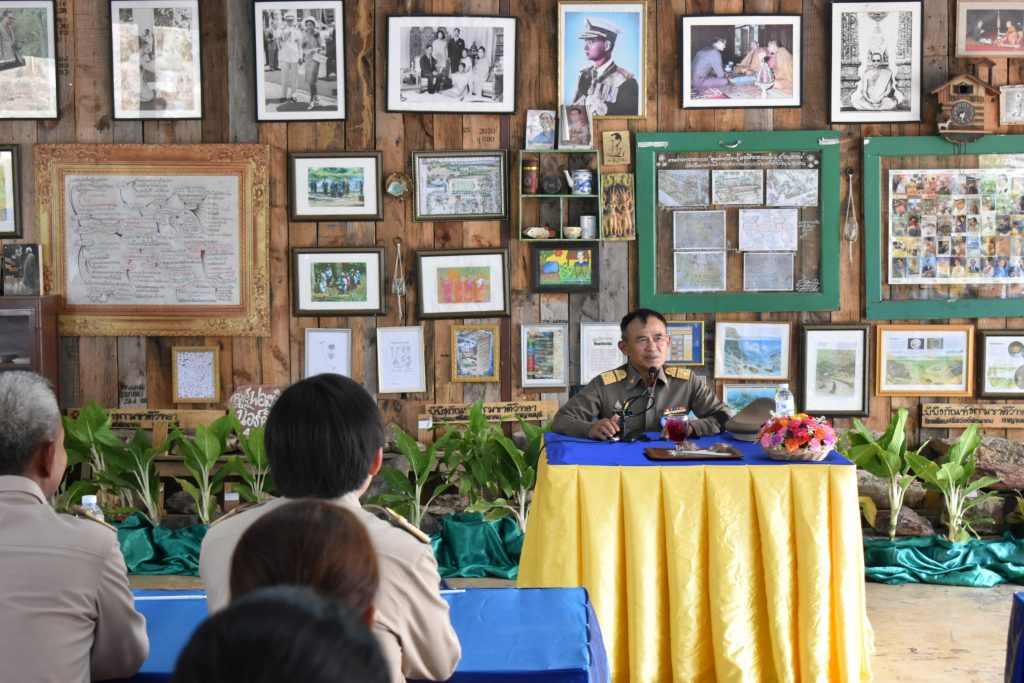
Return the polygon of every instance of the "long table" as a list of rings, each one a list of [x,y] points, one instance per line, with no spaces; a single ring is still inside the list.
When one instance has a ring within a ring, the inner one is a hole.
[[[822,463],[790,464],[773,461],[756,445],[721,436],[698,439],[701,448],[722,441],[742,451],[743,460],[671,462],[648,460],[643,446],[671,447],[672,443],[603,443],[547,434],[528,524],[518,578],[519,586],[586,586],[602,627],[614,682],[762,681],[853,681],[869,679],[873,635],[866,616],[862,541],[854,465],[834,452]]]
[[[449,604],[452,623],[460,639],[463,653],[455,673],[449,680],[455,683],[605,683],[608,679],[607,659],[597,621],[583,589],[481,589],[446,590],[441,594]],[[136,606],[146,617],[151,652],[139,673],[129,681],[150,683],[168,681],[178,656],[195,629],[208,616],[205,595],[202,591],[151,591],[135,590]]]

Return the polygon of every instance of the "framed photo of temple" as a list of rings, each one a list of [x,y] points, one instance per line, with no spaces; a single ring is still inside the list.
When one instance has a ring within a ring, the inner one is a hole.
[[[375,221],[383,219],[382,186],[381,175],[382,153],[373,151],[363,152],[333,152],[329,153],[307,152],[289,154],[290,214],[293,221]]]
[[[1024,6],[1019,1],[959,0],[957,4],[955,44],[957,57],[999,57],[1010,58],[1019,57],[1024,43]]]
[[[416,252],[416,269],[417,275],[419,315],[420,319],[441,318],[470,318],[506,316],[510,313],[508,258],[508,249],[477,249],[473,250],[426,250]]]
[[[867,416],[869,407],[870,351],[870,326],[862,324],[813,325],[802,325],[802,339],[803,357],[801,389],[801,406],[804,413],[837,416]]]
[[[115,119],[202,119],[202,97],[199,0],[110,0],[113,114]]]
[[[922,96],[923,10],[921,0],[886,2],[853,2],[838,0],[831,4],[830,103],[830,120],[834,123],[891,123],[920,121],[922,116]]]
[[[385,267],[383,247],[340,248],[330,247],[292,248],[293,314],[297,316],[323,316],[378,315],[384,314],[386,301],[383,293]]]
[[[22,237],[19,185],[19,151],[17,145],[0,145],[0,239],[16,239]]]
[[[986,398],[1008,398],[1019,399],[1024,398],[1024,330],[1013,329],[1009,330],[983,330],[979,332],[979,342],[980,357],[978,379],[978,396]]]
[[[177,403],[220,403],[220,348],[216,346],[173,346],[172,351],[172,385],[173,393],[172,402]]]
[[[682,108],[799,107],[802,101],[802,17],[798,15],[691,15],[680,17],[680,87]]]
[[[55,27],[55,2],[51,0],[8,0],[0,8],[0,119],[55,119],[59,118],[57,83],[57,61]]]
[[[491,151],[444,151],[438,152],[418,151],[411,153],[414,172],[414,195],[413,218],[417,221],[456,220],[505,220],[508,216],[508,192],[507,151],[502,149]]]
[[[453,325],[451,329],[451,381],[456,382],[500,382],[500,325]]]
[[[974,327],[969,325],[922,325],[882,324],[876,327],[877,358],[875,387],[877,395],[904,396],[971,396],[973,392]]]

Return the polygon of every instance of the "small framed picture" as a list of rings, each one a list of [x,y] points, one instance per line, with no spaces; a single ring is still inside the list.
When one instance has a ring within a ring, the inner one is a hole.
[[[39,244],[28,244],[20,242],[7,242],[2,247],[2,267],[3,281],[2,294],[9,296],[39,296],[42,292],[42,273]]]
[[[607,131],[602,132],[602,143],[603,165],[629,165],[632,159],[631,154],[630,137],[628,129],[623,130]]]
[[[557,113],[553,110],[528,110],[526,128],[526,149],[554,149],[557,135]]]
[[[386,107],[388,111],[472,114],[477,113],[511,113],[515,111],[517,71],[517,18],[507,16],[422,15],[418,16],[389,16],[387,20],[387,37]]]
[[[802,19],[800,15],[697,15],[680,17],[680,56],[682,108],[801,107],[802,75]]]
[[[754,384],[724,383],[722,387],[722,399],[736,414],[755,400],[761,398],[769,398],[774,400],[779,384]]]
[[[55,31],[55,2],[51,0],[9,0],[0,7],[0,119],[57,119],[59,115],[57,96],[57,61]]]
[[[17,145],[0,145],[0,239],[16,239],[22,236],[20,209],[19,168],[19,150]]]
[[[869,407],[870,349],[870,326],[865,324],[816,325],[808,324],[802,326],[803,365],[801,375],[801,403],[804,413],[836,416],[867,416]]]
[[[289,154],[290,212],[292,220],[299,221],[326,220],[347,221],[377,221],[383,219],[383,205],[381,201],[381,172],[382,152],[325,153],[305,152]]]
[[[921,0],[886,2],[857,2],[838,0],[831,3],[830,32],[831,40],[829,89],[830,119],[833,123],[891,123],[920,121],[922,117],[922,77],[923,13]]]
[[[618,345],[621,339],[621,331],[619,323],[580,323],[580,383],[585,384],[602,373],[616,368],[627,362],[627,358],[619,349]]]
[[[256,117],[258,121],[312,121],[341,120],[346,118],[344,17],[342,0],[296,0],[292,1],[253,2],[254,24]]]
[[[400,393],[421,393],[426,391],[426,382],[424,352],[425,344],[423,326],[407,326],[403,327],[377,327],[378,385],[378,394]]]
[[[110,7],[111,30],[113,115],[115,119],[202,119],[202,82],[201,77],[199,0],[111,0]]]
[[[508,249],[478,249],[473,250],[425,250],[416,253],[419,315],[420,319],[445,318],[465,318],[503,316],[510,315],[508,263]]]
[[[743,292],[794,291],[794,252],[745,252],[743,256]]]
[[[383,295],[384,273],[384,249],[380,247],[350,248],[323,247],[319,248],[292,248],[293,315],[300,316],[382,315],[385,311],[385,299]]]
[[[703,365],[705,361],[704,356],[704,321],[673,321],[669,320],[667,328],[670,339],[669,356],[666,362],[669,365]]]
[[[569,360],[568,351],[568,323],[522,323],[521,328],[521,382],[523,388],[564,387],[569,384],[568,371]]]
[[[925,396],[971,396],[973,392],[974,327],[967,325],[908,325],[882,324],[877,326],[876,394],[882,395]]]
[[[572,292],[597,291],[599,284],[599,260],[598,245],[591,243],[558,242],[554,243],[543,242],[530,244],[533,279],[533,292]]]
[[[589,111],[585,105],[567,105],[560,108],[561,115],[560,119],[558,149],[591,149],[593,145],[593,129]]]
[[[727,249],[726,232],[726,211],[689,211],[672,211],[673,225],[673,249],[678,250],[723,250]]]
[[[451,376],[452,382],[500,382],[500,325],[453,325],[451,329],[451,355],[452,361]]]
[[[979,343],[981,355],[978,382],[980,397],[993,398],[1024,398],[1024,330],[982,330]]]
[[[727,279],[727,263],[725,251],[675,251],[673,255],[673,291],[683,293],[725,291]]]
[[[1023,45],[1022,38],[1024,31],[1024,6],[1019,2],[1010,1],[970,0],[958,0],[957,7],[955,41],[957,57],[1020,57]]]
[[[721,379],[787,380],[790,372],[790,339],[791,329],[789,323],[717,322],[715,337],[715,377]]]
[[[636,205],[634,175],[630,173],[604,173],[601,178],[602,224],[602,232],[604,241],[627,241],[636,239],[636,230],[635,211]]]
[[[477,152],[471,151],[412,152],[412,162],[415,175],[413,217],[415,221],[472,220],[504,220],[508,217],[507,194],[507,154],[505,150]]]
[[[352,329],[306,328],[305,333],[305,344],[304,377],[310,377],[319,374],[331,373],[351,377],[352,371],[351,365],[352,353]]]
[[[1000,87],[1000,125],[1024,125],[1024,85],[1004,85]]]
[[[172,383],[173,393],[172,402],[177,403],[216,403],[220,402],[219,346],[173,346],[172,351]]]

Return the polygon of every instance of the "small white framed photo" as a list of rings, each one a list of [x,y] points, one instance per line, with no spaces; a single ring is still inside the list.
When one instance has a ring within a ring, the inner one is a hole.
[[[620,366],[626,362],[626,358],[619,349],[618,344],[621,339],[621,329],[618,323],[591,322],[589,323],[580,323],[580,383],[585,384],[602,373]]]
[[[421,393],[426,391],[425,361],[424,354],[424,330],[422,326],[405,326],[403,327],[381,327],[377,329],[378,381],[378,394],[398,393]]]
[[[521,327],[521,383],[523,388],[556,387],[564,387],[569,385],[568,370],[569,361],[568,346],[568,323],[523,323]]]
[[[174,403],[218,403],[220,399],[219,354],[221,349],[217,346],[173,346],[172,351],[172,386]]]
[[[674,270],[673,277],[673,292],[703,292],[726,291],[726,282],[727,264],[725,251],[676,251],[673,255]]]
[[[554,149],[557,136],[557,112],[553,110],[532,110],[527,111],[526,128],[526,149]]]
[[[678,250],[695,249],[718,250],[725,250],[727,246],[726,241],[726,211],[673,211],[673,249]]]
[[[789,323],[765,323],[717,322],[715,336],[715,375],[717,379],[787,380],[790,372],[790,343],[791,327]]]
[[[1024,85],[1002,85],[1000,89],[1000,125],[1024,125]]]
[[[593,145],[593,130],[590,110],[585,105],[565,105],[560,108],[561,115],[560,119],[558,149],[591,149]]]
[[[328,328],[306,328],[305,333],[304,377],[310,377],[319,374],[337,374],[351,377],[352,337],[352,329]]]
[[[748,252],[744,254],[743,289],[747,292],[792,291],[794,287],[794,252]]]

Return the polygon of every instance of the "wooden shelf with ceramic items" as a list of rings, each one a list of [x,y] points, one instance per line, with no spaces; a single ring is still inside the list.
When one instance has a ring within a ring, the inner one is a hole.
[[[599,241],[602,209],[599,193],[600,173],[597,150],[587,149],[533,150],[519,150],[518,158],[519,206],[518,239],[526,241],[564,240]]]

